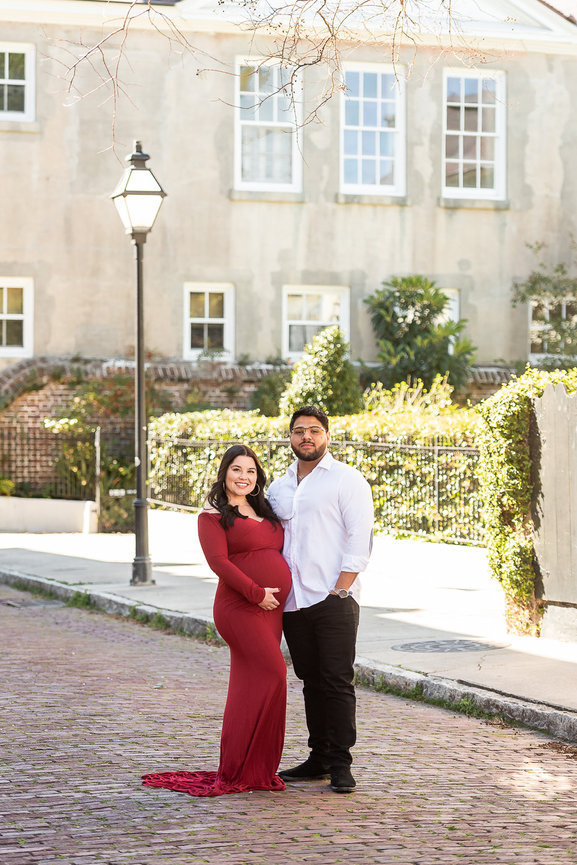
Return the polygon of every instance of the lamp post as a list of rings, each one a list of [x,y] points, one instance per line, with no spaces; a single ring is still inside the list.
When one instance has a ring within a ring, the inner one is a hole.
[[[137,287],[136,297],[135,396],[135,443],[136,497],[134,502],[135,516],[135,556],[132,568],[131,585],[154,584],[148,541],[148,504],[146,492],[146,474],[147,470],[146,439],[147,423],[145,399],[143,283],[143,248],[148,233],[152,228],[163,200],[166,194],[146,164],[149,156],[142,152],[141,141],[135,141],[134,152],[126,158],[129,164],[111,196],[127,233],[131,236],[135,249]]]

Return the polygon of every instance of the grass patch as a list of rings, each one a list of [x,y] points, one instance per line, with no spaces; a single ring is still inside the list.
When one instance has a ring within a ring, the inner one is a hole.
[[[500,713],[492,713],[484,711],[476,702],[473,697],[466,695],[455,701],[425,696],[423,686],[420,682],[412,688],[405,689],[391,685],[381,677],[373,681],[368,681],[362,677],[356,677],[357,684],[379,692],[431,705],[447,710],[460,713],[467,716],[513,728],[522,728],[524,725]]]
[[[82,591],[75,591],[71,597],[66,600],[66,606],[79,609],[96,611],[98,608],[88,592]]]

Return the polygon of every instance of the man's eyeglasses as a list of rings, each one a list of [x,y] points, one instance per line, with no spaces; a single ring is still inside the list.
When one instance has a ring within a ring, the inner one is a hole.
[[[306,427],[298,426],[291,429],[290,435],[298,437],[303,437],[306,433],[310,433],[314,437],[319,436],[326,432],[323,427],[318,426],[314,426]]]

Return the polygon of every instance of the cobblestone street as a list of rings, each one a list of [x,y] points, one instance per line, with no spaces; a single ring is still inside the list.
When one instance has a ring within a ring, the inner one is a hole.
[[[226,694],[228,651],[91,612],[42,601],[2,585],[0,589],[1,683],[0,865],[148,865],[297,863],[414,865],[577,863],[577,750],[530,731],[515,730],[392,696],[359,689],[359,737],[354,766],[358,787],[353,796],[334,795],[324,782],[294,784],[283,793],[250,793],[205,800],[141,786],[140,775],[155,770],[216,768],[221,715]],[[289,702],[284,767],[306,755],[300,686],[289,671]]]

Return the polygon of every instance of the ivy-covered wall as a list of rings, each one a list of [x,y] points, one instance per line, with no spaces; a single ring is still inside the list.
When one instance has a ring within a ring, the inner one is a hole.
[[[529,368],[523,375],[514,380],[476,408],[482,420],[476,436],[481,456],[479,471],[485,523],[485,538],[491,570],[504,589],[507,602],[507,618],[510,629],[518,633],[540,634],[541,607],[535,589],[535,557],[531,511],[533,485],[529,436],[533,399],[542,396],[547,384],[564,384],[568,394],[577,391],[577,369],[546,372]]]

